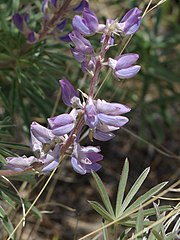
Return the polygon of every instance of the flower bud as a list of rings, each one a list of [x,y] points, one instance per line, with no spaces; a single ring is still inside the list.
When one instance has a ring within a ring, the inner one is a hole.
[[[82,17],[78,15],[74,16],[72,23],[74,30],[75,30],[84,35],[90,35],[95,33],[98,29],[98,20],[94,12],[88,9],[89,8],[84,8],[83,15],[83,17]]]
[[[142,17],[141,18],[142,11],[135,7],[126,13],[125,15],[120,21],[117,25],[117,30],[121,32],[124,36],[127,36],[135,33],[139,29]]]
[[[65,79],[63,79],[59,81],[61,87],[62,93],[62,99],[65,105],[70,106],[72,106],[75,101],[79,96],[79,95],[78,91],[76,91],[72,84],[67,80]]]
[[[77,13],[82,13],[84,9],[85,8],[89,8],[89,5],[87,0],[83,0],[72,10]]]

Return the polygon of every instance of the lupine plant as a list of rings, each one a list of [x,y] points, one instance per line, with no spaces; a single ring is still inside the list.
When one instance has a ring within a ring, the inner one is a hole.
[[[87,76],[88,91],[74,87],[71,80],[62,76],[58,82],[61,93],[62,101],[69,111],[48,117],[46,127],[37,121],[33,121],[30,126],[30,146],[33,154],[27,155],[7,154],[0,174],[7,181],[7,177],[34,175],[47,176],[48,180],[40,192],[39,198],[57,169],[59,169],[64,161],[70,161],[73,169],[79,175],[92,174],[94,181],[96,185],[104,206],[96,201],[89,201],[90,205],[96,210],[103,219],[103,224],[98,230],[80,239],[85,239],[94,234],[102,231],[101,239],[145,239],[149,240],[160,239],[177,239],[180,224],[179,219],[174,225],[171,232],[169,232],[169,224],[178,217],[179,205],[174,210],[170,205],[159,206],[154,203],[154,208],[144,209],[147,205],[148,201],[153,202],[152,197],[164,187],[167,183],[162,183],[154,187],[131,203],[132,200],[147,176],[149,168],[145,169],[125,197],[125,191],[129,169],[128,159],[125,162],[118,188],[115,209],[112,205],[102,181],[96,172],[102,168],[103,153],[100,147],[93,143],[109,141],[115,137],[115,133],[120,130],[129,120],[127,115],[131,110],[127,103],[112,102],[98,96],[98,89],[102,83],[101,72],[111,72],[114,81],[120,81],[132,78],[138,74],[141,69],[140,64],[143,60],[138,53],[121,51],[119,54],[113,55],[111,49],[115,48],[120,42],[129,41],[139,29],[146,13],[150,10],[148,5],[144,12],[137,7],[132,8],[120,18],[99,20],[96,14],[91,8],[90,4],[87,0],[77,1],[43,0],[41,8],[42,20],[39,28],[35,29],[31,26],[28,12],[19,13],[18,11],[12,15],[12,22],[26,41],[21,49],[25,53],[43,41],[50,40],[59,41],[68,48],[79,65],[83,74]],[[15,229],[3,209],[0,209],[0,217],[9,235],[9,239],[16,239],[15,233],[31,209],[36,215],[40,214],[34,206],[38,197],[29,208],[28,202],[24,203],[26,209],[23,217]],[[85,132],[89,139],[90,145],[83,145],[82,140]],[[8,193],[3,182],[1,187],[8,201]],[[93,40],[98,35],[99,43],[98,47],[93,45]],[[151,219],[152,216],[156,216],[157,220]],[[128,238],[131,233],[132,237]]]

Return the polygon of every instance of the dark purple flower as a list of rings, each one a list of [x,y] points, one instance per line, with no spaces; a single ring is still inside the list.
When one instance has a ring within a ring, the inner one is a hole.
[[[22,17],[19,13],[15,13],[12,18],[13,21],[17,28],[22,32],[27,30],[28,28],[27,26],[28,14],[24,14]]]
[[[62,99],[65,105],[70,106],[72,106],[75,102],[76,104],[77,98],[79,98],[79,94],[78,91],[76,91],[72,84],[67,80],[65,79],[63,79],[59,81],[61,87],[62,93]]]
[[[32,43],[36,41],[36,36],[34,31],[31,31],[29,32],[27,37],[29,42]]]
[[[95,33],[98,29],[98,20],[94,12],[88,9],[89,8],[84,8],[83,13],[83,17],[82,17],[78,15],[74,16],[72,23],[74,30],[75,30],[84,35],[90,35]]]
[[[56,27],[57,29],[61,31],[64,30],[64,29],[66,25],[66,21],[67,23],[66,19],[63,19]]]
[[[103,160],[103,155],[99,154],[100,150],[99,148],[91,146],[85,147],[81,147],[79,144],[75,143],[74,145],[74,149],[72,155],[71,161],[73,169],[78,173],[83,175],[92,171],[98,171],[101,167],[101,165],[96,162]]]
[[[123,35],[127,36],[128,35],[134,34],[139,29],[141,22],[142,16],[141,18],[142,11],[136,7],[126,13],[125,15],[116,26],[118,31],[120,31]]]
[[[85,8],[89,8],[89,5],[87,0],[83,0],[72,10],[77,13],[82,13],[84,9]]]
[[[94,54],[93,48],[90,42],[86,39],[78,32],[76,31],[72,31],[69,35],[69,37],[74,45],[74,48],[71,49],[72,52],[77,61],[82,62],[85,60],[86,56],[90,56]]]
[[[139,56],[138,54],[128,53],[129,54],[125,54],[121,55],[115,59],[109,58],[109,59],[108,63],[110,67],[114,70],[114,74],[119,78],[124,79],[132,78],[133,77],[140,71],[141,67],[138,65],[132,65],[138,60]]]
[[[74,116],[73,116],[69,114],[63,114],[50,118],[48,118],[48,122],[52,131],[53,134],[57,136],[62,136],[68,133],[74,128],[75,124],[75,120]]]

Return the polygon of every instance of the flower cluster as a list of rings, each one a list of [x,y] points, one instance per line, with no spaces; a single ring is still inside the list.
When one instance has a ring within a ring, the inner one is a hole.
[[[136,75],[140,69],[140,65],[133,65],[139,58],[138,54],[132,54],[134,53],[120,55],[115,59],[109,58],[107,63],[103,63],[104,59],[104,54],[110,47],[114,45],[114,35],[119,35],[126,36],[134,34],[140,26],[141,18],[142,11],[137,8],[134,8],[127,12],[123,18],[118,22],[117,20],[109,19],[106,20],[106,24],[99,24],[97,17],[93,11],[89,10],[89,6],[85,6],[82,12],[82,16],[75,15],[72,21],[73,31],[64,38],[67,42],[71,42],[73,45],[71,49],[73,55],[77,61],[81,63],[82,69],[84,72],[88,72],[92,75],[94,75],[98,60],[98,56],[96,55],[92,45],[89,40],[84,37],[95,35],[93,34],[98,33],[102,34],[101,43],[105,48],[102,52],[101,58],[100,60],[102,65],[107,65],[112,68],[115,76],[122,79],[126,78],[130,78]]]
[[[71,158],[71,163],[73,168],[77,173],[84,174],[99,170],[102,166],[98,163],[104,158],[100,153],[100,147],[90,146],[85,147],[80,145],[80,137],[83,130],[88,128],[90,140],[93,141],[93,138],[100,141],[108,141],[116,135],[113,132],[117,130],[128,122],[128,118],[122,115],[129,112],[131,109],[125,105],[118,103],[110,103],[104,100],[99,99],[95,99],[94,94],[96,86],[98,82],[99,74],[103,66],[107,66],[113,69],[114,75],[119,78],[130,78],[136,75],[140,71],[140,66],[135,64],[139,57],[138,54],[130,53],[121,55],[115,58],[109,58],[106,60],[105,56],[107,51],[114,43],[114,35],[118,35],[127,36],[135,33],[139,29],[141,18],[141,12],[137,7],[131,10],[118,22],[117,20],[107,19],[106,24],[99,24],[98,19],[94,12],[90,10],[87,1],[82,1],[72,10],[79,15],[75,15],[72,21],[73,31],[63,38],[68,42],[71,42],[71,51],[76,60],[81,63],[82,71],[90,73],[90,83],[89,92],[81,97],[79,93],[68,80],[64,79],[60,80],[60,85],[64,104],[72,108],[71,113],[62,114],[48,119],[48,128],[45,127],[35,122],[31,123],[31,145],[35,156],[28,157],[24,156],[20,157],[10,157],[6,158],[8,168],[15,171],[23,171],[29,168],[35,168],[42,172],[49,172],[58,166],[59,160],[63,157],[65,153],[70,152]],[[96,53],[90,42],[86,37],[90,37],[96,33],[102,33],[100,54]],[[46,22],[50,18],[49,13],[49,5],[54,9],[57,7],[58,1],[52,1],[44,0],[42,10]],[[16,20],[17,25],[22,32],[26,18],[22,18],[22,24]]]
[[[26,14],[15,13],[12,18],[13,21],[16,26],[31,44],[36,42],[37,41],[42,39],[46,36],[50,34],[54,34],[54,35],[58,34],[63,31],[66,25],[66,20],[65,16],[72,15],[74,15],[78,13],[81,13],[85,7],[89,7],[87,0],[85,0],[77,1],[77,4],[73,5],[74,4],[70,4],[70,1],[61,0],[43,0],[42,5],[42,13],[43,19],[42,24],[41,22],[42,27],[38,33],[33,30],[29,27],[29,14],[25,13]]]

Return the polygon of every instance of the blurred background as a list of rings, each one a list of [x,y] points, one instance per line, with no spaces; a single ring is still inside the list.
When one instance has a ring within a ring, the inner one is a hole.
[[[118,181],[125,158],[128,157],[130,164],[129,188],[146,167],[150,166],[151,170],[145,185],[140,189],[143,193],[158,183],[168,180],[170,184],[179,179],[180,153],[179,145],[180,141],[180,64],[180,5],[178,1],[169,0],[146,15],[139,30],[133,37],[124,52],[134,52],[140,55],[138,63],[142,68],[139,74],[132,79],[118,80],[111,74],[107,76],[106,67],[101,74],[100,81],[107,79],[98,94],[98,98],[125,104],[131,107],[132,111],[127,115],[130,121],[127,125],[117,132],[116,137],[109,142],[101,143],[94,141],[94,145],[101,146],[104,157],[103,168],[98,172],[106,186],[109,195],[113,201],[115,197]],[[42,1],[12,0],[0,0],[0,165],[2,169],[5,157],[17,154],[32,155],[29,145],[29,127],[32,121],[36,121],[46,126],[48,117],[63,113],[66,109],[60,97],[59,80],[65,77],[71,81],[75,87],[79,88],[86,92],[89,86],[88,77],[81,72],[80,64],[72,57],[69,45],[57,39],[71,30],[71,24],[72,16],[68,16],[68,23],[63,33],[47,36],[44,40],[32,45],[27,45],[25,37],[19,31],[12,22],[12,17],[17,11],[21,13],[28,12],[30,27],[38,32],[40,28],[42,19],[41,7]],[[58,171],[38,202],[35,210],[26,218],[26,227],[18,231],[19,239],[72,239],[96,229],[101,220],[88,204],[87,200],[97,200],[99,197],[94,187],[91,175],[80,176],[72,170],[69,158]],[[103,0],[89,1],[90,7],[97,14],[100,23],[104,23],[107,18],[119,19],[131,8],[136,6],[143,10],[147,7],[148,1],[132,0],[127,1]],[[43,177],[34,176],[28,177],[24,176],[10,179],[19,191],[22,197],[32,202],[47,179],[47,175]],[[15,225],[22,216],[21,207],[14,209],[5,203],[7,194],[4,189],[6,184],[13,193],[12,187],[0,179],[0,191],[0,205],[6,210],[11,221]],[[127,40],[116,38],[117,45],[109,50],[108,56],[115,57]],[[100,36],[91,37],[94,46],[98,51],[100,47],[99,42]],[[6,234],[0,222],[0,232],[2,239],[6,239]],[[87,137],[82,143],[89,146],[90,142]],[[11,193],[13,201],[17,202],[17,197]],[[159,1],[152,1],[152,7]]]

